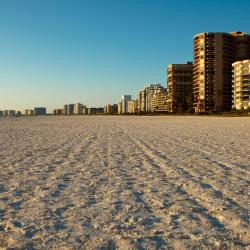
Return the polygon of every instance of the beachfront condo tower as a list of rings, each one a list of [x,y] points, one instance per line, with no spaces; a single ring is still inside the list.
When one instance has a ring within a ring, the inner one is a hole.
[[[232,107],[232,64],[236,61],[245,60],[250,58],[250,36],[243,32],[222,33],[214,32],[207,33],[202,33],[194,35],[193,46],[194,59],[193,82],[194,108],[196,113],[199,113],[213,111],[230,111]]]

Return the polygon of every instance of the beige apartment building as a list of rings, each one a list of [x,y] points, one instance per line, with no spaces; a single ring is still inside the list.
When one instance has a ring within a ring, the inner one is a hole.
[[[192,112],[193,108],[193,95],[192,91],[193,77],[193,66],[192,62],[188,62],[185,64],[172,64],[168,65],[167,72],[167,111],[170,112]]]
[[[167,89],[162,87],[157,89],[152,93],[151,104],[150,104],[152,112],[166,112],[167,110]]]
[[[146,110],[146,105],[145,107],[146,99],[146,95],[145,90],[141,90],[140,92],[139,90],[138,101],[138,112],[145,112]]]
[[[62,109],[54,109],[53,112],[54,115],[63,115],[63,111],[65,110]]]
[[[73,110],[73,114],[76,115],[82,115],[83,113],[83,111],[84,105],[80,103],[75,103],[77,104],[74,104]]]
[[[134,113],[135,113],[136,107],[135,109],[135,104],[136,104],[134,100],[128,100],[127,103],[127,113],[131,113],[129,114]]]
[[[193,84],[194,106],[195,112],[218,111],[229,111],[232,107],[232,65],[235,61],[249,59],[250,57],[250,36],[243,32],[222,33],[212,32],[207,33],[201,33],[194,36],[193,44],[194,54]]]
[[[128,101],[132,100],[132,99],[131,95],[123,95],[121,101],[121,107],[119,107],[120,109],[119,108],[120,113],[118,114],[124,114],[128,113]]]
[[[113,113],[113,115],[118,113],[118,106],[117,104],[113,104],[113,105],[108,104],[104,106],[104,114],[112,115]]]
[[[232,85],[233,91],[233,101],[232,108],[238,110],[246,110],[250,109],[250,59],[248,60],[238,61],[232,64],[233,68],[233,87]]]
[[[137,99],[135,99],[135,113],[138,113],[139,109],[139,100]]]
[[[122,114],[122,102],[119,102],[118,105],[118,114]]]
[[[166,89],[160,84],[150,84],[143,89],[145,90],[141,90],[138,95],[138,112],[146,112],[165,111],[166,109]],[[165,108],[164,106],[165,104]]]
[[[26,116],[33,116],[34,114],[34,110],[30,109],[26,109],[24,113]]]

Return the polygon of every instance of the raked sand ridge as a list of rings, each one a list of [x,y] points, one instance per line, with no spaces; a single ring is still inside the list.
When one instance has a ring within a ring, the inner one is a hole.
[[[250,118],[198,117],[164,117],[96,116],[85,116],[81,117],[49,117],[0,119],[0,248],[33,249],[250,249],[250,230],[249,221],[250,199]]]

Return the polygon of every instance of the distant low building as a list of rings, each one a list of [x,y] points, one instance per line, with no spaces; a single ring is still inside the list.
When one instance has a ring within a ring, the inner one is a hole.
[[[30,109],[26,109],[24,113],[26,116],[33,116],[34,114],[34,110]]]
[[[104,106],[104,114],[113,115],[118,113],[118,106],[117,104],[113,104],[113,105],[108,104]]]
[[[0,110],[0,117],[3,116],[3,111]]]
[[[88,109],[85,104],[83,107],[83,115],[88,115]]]
[[[46,115],[46,108],[44,107],[35,107],[34,110],[34,115],[38,116],[39,115]]]
[[[80,103],[76,103],[75,105],[74,103],[74,110],[73,111],[74,115],[83,115],[83,111],[84,105]]]
[[[63,115],[63,109],[54,109],[53,112],[54,115]]]
[[[6,116],[15,116],[16,114],[16,110],[7,110],[6,114],[8,115]]]
[[[104,112],[104,108],[88,108],[88,115],[97,115],[105,113]]]
[[[73,115],[74,113],[74,104],[68,104],[64,105],[64,110],[63,108],[64,112],[63,110],[63,115]]]

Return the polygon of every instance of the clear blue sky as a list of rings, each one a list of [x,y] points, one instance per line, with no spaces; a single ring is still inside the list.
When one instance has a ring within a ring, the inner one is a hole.
[[[134,95],[148,83],[160,83],[166,86],[166,66],[171,63],[184,63],[192,58],[192,39],[194,34],[209,31],[244,31],[250,33],[250,5],[248,0],[243,0],[239,2],[228,0],[194,1],[142,0],[20,0],[0,0],[0,110],[12,108],[22,110],[36,106],[46,106],[50,109],[60,107],[66,103],[80,102],[92,106],[102,106],[106,103],[117,103],[121,95],[128,94]]]

